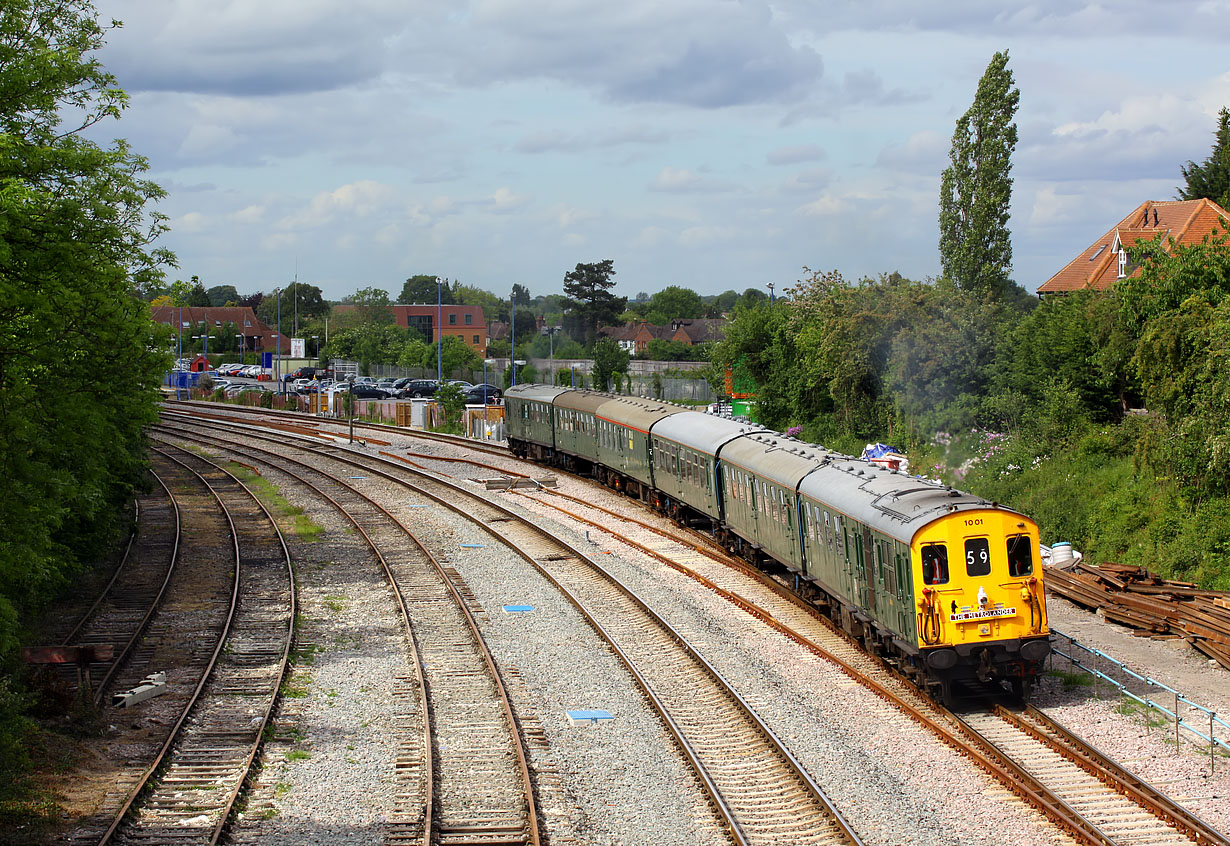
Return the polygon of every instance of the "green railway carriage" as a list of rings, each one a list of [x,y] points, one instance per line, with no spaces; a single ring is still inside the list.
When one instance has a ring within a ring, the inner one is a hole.
[[[634,397],[616,397],[599,406],[595,412],[596,418],[597,461],[593,469],[593,475],[611,487],[648,501],[653,485],[650,445],[650,429],[665,418],[688,412],[681,408],[658,401]]]
[[[572,472],[589,473],[599,459],[598,428],[598,409],[611,401],[614,395],[584,391],[567,391],[554,398],[556,448],[563,458],[563,466]]]
[[[739,539],[735,545],[750,544],[751,550],[777,560],[795,574],[805,573],[800,543],[796,492],[801,479],[818,468],[827,452],[819,448],[809,447],[771,432],[753,433],[725,444],[719,452],[723,489],[726,496],[725,520],[728,528]]]
[[[722,518],[721,482],[717,474],[717,454],[724,444],[754,431],[766,431],[761,428],[729,419],[693,411],[684,411],[656,422],[651,429],[650,438],[653,454],[654,486],[662,498],[659,507],[688,522],[698,522],[697,515],[688,513],[688,509],[706,518],[710,529],[716,529]]]
[[[533,384],[523,384],[510,387],[505,393],[505,424],[507,429],[510,448],[517,456],[539,460],[551,460],[556,452],[555,398],[571,389]]]

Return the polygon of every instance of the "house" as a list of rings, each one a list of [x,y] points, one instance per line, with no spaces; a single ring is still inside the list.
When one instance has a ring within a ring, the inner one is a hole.
[[[720,319],[675,319],[670,324],[662,326],[651,324],[645,321],[631,322],[623,326],[613,326],[601,327],[598,331],[599,336],[605,336],[617,342],[619,346],[633,355],[645,353],[651,341],[656,340],[677,341],[689,346],[719,340],[723,337],[726,320]]]
[[[1230,221],[1230,213],[1209,199],[1179,201],[1148,201],[1143,203],[1037,289],[1039,297],[1082,290],[1106,290],[1119,280],[1133,276],[1139,270],[1131,261],[1128,249],[1142,241],[1149,241],[1161,233],[1164,246],[1168,249],[1171,242],[1184,245],[1198,244],[1214,231],[1225,232]]]
[[[193,307],[159,306],[151,309],[153,320],[158,323],[171,326],[173,330],[189,335],[208,335],[215,338],[225,324],[233,324],[242,338],[240,348],[247,352],[274,351],[278,341],[278,332],[261,321],[250,307]],[[290,351],[290,338],[282,337],[281,353],[286,356]]]

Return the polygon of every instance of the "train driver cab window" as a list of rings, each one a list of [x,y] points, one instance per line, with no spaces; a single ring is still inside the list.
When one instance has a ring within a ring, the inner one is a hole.
[[[942,544],[927,544],[922,547],[921,551],[923,582],[928,585],[944,584],[949,581],[948,559],[946,546]]]
[[[967,575],[971,577],[987,576],[990,572],[989,543],[987,538],[968,538],[965,543],[965,550],[967,570]]]
[[[1033,570],[1032,561],[1032,545],[1029,535],[1022,534],[1008,537],[1006,542],[1007,548],[1008,571],[1010,577],[1021,577],[1031,575]]]

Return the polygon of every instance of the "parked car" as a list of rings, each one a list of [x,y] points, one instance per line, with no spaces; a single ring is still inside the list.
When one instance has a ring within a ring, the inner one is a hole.
[[[402,396],[410,398],[421,398],[434,396],[440,386],[435,380],[423,379],[416,379],[407,384],[401,391]]]
[[[258,378],[263,372],[263,368],[259,365],[246,365],[242,371],[242,375],[247,378]]]
[[[392,396],[389,392],[373,384],[357,382],[352,386],[347,383],[338,383],[331,387],[329,391],[330,395],[344,394],[352,391],[355,399],[387,399]]]
[[[491,385],[481,384],[472,387],[464,393],[466,405],[493,404],[499,404],[502,400],[502,390]]]

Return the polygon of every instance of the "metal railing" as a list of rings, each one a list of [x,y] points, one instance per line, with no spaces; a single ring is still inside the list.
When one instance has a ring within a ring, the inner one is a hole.
[[[1122,662],[1102,651],[1079,642],[1075,638],[1051,627],[1053,646],[1050,668],[1054,669],[1054,655],[1068,659],[1069,668],[1078,667],[1098,680],[1108,683],[1126,697],[1165,716],[1175,724],[1175,745],[1179,746],[1182,729],[1209,745],[1210,765],[1212,770],[1216,748],[1230,754],[1230,742],[1216,735],[1219,728],[1226,737],[1230,737],[1230,724],[1212,709],[1193,701],[1171,686],[1136,672]],[[1064,652],[1054,642],[1055,637],[1068,641],[1068,651]],[[1084,661],[1077,659],[1076,653],[1078,649],[1085,653]],[[1205,715],[1208,720],[1208,734],[1202,731]],[[1181,716],[1180,707],[1187,706],[1187,716]],[[1194,716],[1192,712],[1198,712],[1204,716]],[[1164,704],[1161,699],[1164,694],[1167,700]],[[1200,729],[1194,723],[1200,721]],[[1095,666],[1100,660],[1102,667]]]

